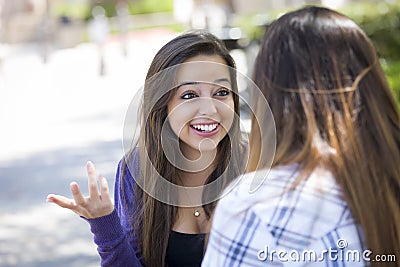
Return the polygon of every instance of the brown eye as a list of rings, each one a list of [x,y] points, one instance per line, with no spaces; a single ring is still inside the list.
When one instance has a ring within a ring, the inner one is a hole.
[[[185,93],[181,95],[181,99],[192,99],[198,97],[198,95],[193,92],[185,92]]]
[[[226,96],[230,94],[230,91],[226,89],[222,89],[218,91],[215,93],[215,96],[222,96],[220,97]]]

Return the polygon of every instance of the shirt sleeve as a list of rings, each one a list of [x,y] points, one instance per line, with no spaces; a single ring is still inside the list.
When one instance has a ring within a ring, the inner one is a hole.
[[[122,171],[122,159],[118,166],[114,190],[114,197],[115,207],[113,212],[109,215],[93,219],[87,219],[90,225],[91,231],[94,235],[94,241],[101,259],[101,266],[106,267],[138,267],[142,266],[140,257],[141,252],[137,247],[137,243],[129,222],[131,213],[129,211],[134,210],[134,179],[127,167],[124,173]],[[121,195],[121,188],[124,188],[124,196]],[[122,175],[124,175],[124,179],[120,179]]]

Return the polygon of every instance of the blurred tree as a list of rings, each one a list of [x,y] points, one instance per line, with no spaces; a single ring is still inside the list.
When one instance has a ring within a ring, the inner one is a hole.
[[[158,0],[122,0],[127,4],[128,8],[130,14],[143,14],[159,12],[173,12],[173,0],[164,0],[162,1]],[[106,11],[106,16],[110,17],[117,16],[117,5],[122,1],[118,0],[90,0],[90,9],[97,5],[102,6]],[[87,19],[91,18],[90,11],[87,15]]]
[[[366,2],[355,3],[343,7],[341,11],[353,19],[364,29],[375,45],[380,58],[380,60],[398,104],[400,107],[400,0],[386,0],[388,1]]]
[[[366,32],[373,41],[377,48],[379,55],[384,58],[399,59],[400,61],[400,0],[396,0],[392,1],[380,1],[376,3],[371,2],[357,3],[345,6],[341,11],[356,21]]]

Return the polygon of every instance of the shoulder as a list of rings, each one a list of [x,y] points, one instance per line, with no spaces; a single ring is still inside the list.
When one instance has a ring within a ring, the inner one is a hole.
[[[119,161],[117,169],[115,182],[114,193],[115,205],[118,207],[129,206],[133,204],[136,187],[136,180],[139,174],[139,158],[136,148],[133,152],[126,155]]]
[[[117,170],[115,183],[114,190],[114,200],[115,208],[121,220],[121,223],[124,228],[128,229],[130,226],[129,222],[136,209],[136,204],[135,197],[137,189],[136,183],[136,179],[139,172],[139,157],[135,152],[130,155],[126,155],[119,161]]]
[[[215,216],[216,220],[222,216],[234,218],[239,218],[245,214],[252,214],[275,235],[289,239],[295,236],[283,236],[286,234],[291,234],[298,233],[299,237],[302,234],[307,233],[308,238],[317,238],[324,235],[333,229],[340,226],[353,223],[353,218],[346,203],[343,198],[342,193],[334,178],[331,173],[325,170],[316,170],[304,182],[295,183],[300,174],[295,164],[289,166],[279,167],[269,170],[263,170],[250,173],[244,175],[239,178],[236,183],[232,184],[220,200],[217,207]],[[276,233],[276,229],[280,229],[280,233]],[[218,213],[224,214],[218,217]]]
[[[278,191],[281,192],[286,186],[296,175],[297,171],[294,166],[288,166],[290,167],[261,170],[254,172],[244,174],[240,176],[232,183],[228,186],[219,202],[221,203],[230,202],[228,203],[236,202],[241,203],[241,206],[252,206],[253,203],[262,201],[264,197],[277,195]]]
[[[213,250],[221,250],[228,255],[232,249],[237,247],[246,251],[246,255],[250,255],[247,260],[252,263],[257,262],[257,254],[266,244],[270,249],[303,251],[307,249],[314,249],[317,253],[333,248],[344,248],[343,243],[349,249],[361,249],[362,232],[356,223],[337,183],[331,173],[325,170],[317,169],[304,181],[295,183],[300,174],[296,165],[268,169],[242,175],[229,189],[219,201],[214,214],[210,239],[210,243]],[[257,264],[250,264],[247,266],[254,266]]]
[[[262,170],[241,175],[226,188],[218,202],[215,213],[213,223],[223,218],[235,218],[235,220],[247,214],[253,214],[250,216],[265,217],[257,215],[259,214],[257,205],[261,205],[265,208],[274,207],[277,198],[283,190],[286,179],[292,175],[293,170],[285,169],[286,170],[275,169],[273,170]],[[256,186],[254,191],[255,184]]]
[[[134,151],[127,154],[119,161],[117,169],[117,176],[116,174],[117,183],[126,183],[133,184],[135,179],[139,174],[140,162],[138,151],[138,149],[135,149]]]

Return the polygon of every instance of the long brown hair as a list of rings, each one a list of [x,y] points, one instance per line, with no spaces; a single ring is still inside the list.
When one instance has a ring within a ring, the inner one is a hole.
[[[270,105],[275,121],[277,144],[275,157],[272,166],[298,163],[303,174],[307,174],[318,166],[322,166],[333,173],[357,222],[361,225],[367,247],[375,253],[398,254],[400,250],[400,124],[399,112],[379,62],[376,51],[366,34],[349,18],[337,12],[321,7],[309,6],[282,16],[272,23],[266,32],[256,61],[254,79]],[[250,140],[250,162],[261,162],[258,144],[263,138],[270,138],[269,134],[264,135],[260,130],[267,132],[268,127],[273,127],[268,123],[257,125],[254,118]],[[253,164],[249,171],[269,166]],[[387,266],[399,266],[395,263],[387,263]],[[301,179],[306,179],[307,175],[300,175]],[[378,263],[372,262],[372,266]]]
[[[138,143],[133,145],[133,149],[126,157],[125,172],[136,157],[136,162],[132,165],[138,165],[137,154],[140,162],[139,171],[134,180],[143,182],[146,193],[136,182],[135,195],[135,210],[131,219],[131,224],[135,230],[134,234],[138,241],[138,247],[142,250],[145,266],[164,266],[169,235],[177,215],[178,207],[166,204],[154,198],[148,194],[149,191],[157,194],[156,190],[161,190],[158,186],[160,176],[172,183],[177,183],[178,169],[166,158],[165,149],[173,150],[178,149],[167,142],[167,148],[163,146],[161,139],[161,132],[167,117],[167,105],[174,93],[174,90],[162,90],[161,87],[167,87],[173,84],[174,75],[171,71],[167,73],[163,71],[179,64],[192,57],[199,55],[218,55],[222,57],[230,68],[234,105],[234,110],[236,114],[233,124],[224,138],[218,144],[214,170],[208,178],[206,184],[218,180],[212,191],[220,193],[229,181],[236,177],[245,170],[239,158],[243,149],[240,142],[241,135],[239,125],[239,99],[236,81],[235,62],[221,41],[213,35],[206,32],[195,31],[178,36],[161,48],[155,56],[148,71],[144,88],[141,112],[142,123]],[[209,220],[215,206],[215,202],[202,205]],[[176,191],[166,192],[171,199],[177,197]],[[203,199],[206,194],[211,192],[203,192]],[[166,127],[172,132],[167,122]]]

